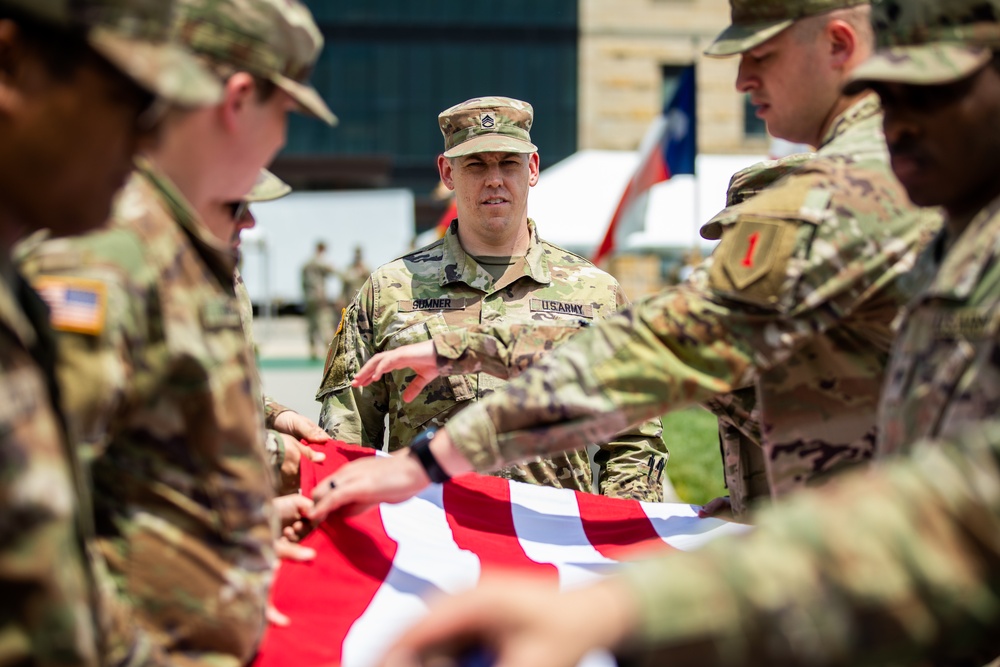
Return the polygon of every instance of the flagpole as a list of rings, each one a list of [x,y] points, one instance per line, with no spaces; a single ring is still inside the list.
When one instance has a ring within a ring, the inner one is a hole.
[[[693,194],[694,200],[692,209],[694,213],[694,222],[692,230],[693,235],[692,240],[692,252],[699,246],[699,232],[702,220],[700,205],[700,177],[696,166],[693,173],[694,181]],[[694,161],[697,163],[697,154]]]

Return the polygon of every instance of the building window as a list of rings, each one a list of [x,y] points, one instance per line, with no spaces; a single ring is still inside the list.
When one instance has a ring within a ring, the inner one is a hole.
[[[768,136],[765,122],[756,116],[755,111],[755,107],[751,104],[749,95],[744,95],[744,136],[747,138],[767,138]]]
[[[663,79],[662,88],[662,101],[661,108],[665,108],[668,103],[672,100],[679,84],[681,75],[687,67],[678,65],[664,65],[662,68],[662,75]]]

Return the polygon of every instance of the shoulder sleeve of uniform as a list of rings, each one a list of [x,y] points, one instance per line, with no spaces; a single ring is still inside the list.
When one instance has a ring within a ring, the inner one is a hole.
[[[321,401],[327,394],[344,390],[350,387],[351,382],[365,360],[371,356],[371,311],[374,291],[371,277],[353,301],[348,306],[342,314],[340,323],[329,348],[322,381],[316,399]]]
[[[765,308],[780,308],[794,284],[789,271],[792,258],[802,256],[813,228],[820,223],[830,200],[830,191],[816,186],[816,179],[810,175],[796,175],[744,202],[728,209],[714,222],[719,225],[722,239],[714,253],[709,278],[712,289],[728,297]]]
[[[142,253],[135,238],[112,229],[85,237],[49,240],[26,249],[19,258],[19,267],[28,280],[49,306],[51,326],[57,331],[96,336],[102,336],[109,321],[120,324],[125,321],[125,286],[138,284]],[[136,266],[131,265],[134,257]]]
[[[845,475],[824,487],[797,494],[758,515],[755,529],[737,542],[724,537],[691,554],[680,554],[635,565],[624,574],[638,604],[638,638],[646,650],[639,664],[661,665],[683,656],[690,665],[744,664],[814,665],[833,655],[839,664],[907,662],[912,656],[935,655],[953,663],[968,649],[991,649],[995,620],[975,624],[981,597],[996,595],[995,565],[998,555],[997,541],[979,536],[995,534],[1000,516],[997,488],[1000,483],[1000,430],[995,422],[981,422],[954,441],[917,443],[910,456],[864,475]],[[918,632],[901,631],[916,612],[922,618]],[[682,617],[668,610],[692,610]],[[733,559],[733,548],[739,548],[740,558]]]
[[[140,269],[128,274],[129,267],[140,263],[141,255],[130,237],[114,231],[103,231],[96,234],[73,239],[56,239],[43,244],[23,260],[22,264],[29,280],[49,306],[51,324],[58,334],[58,375],[67,416],[82,445],[100,445],[106,438],[108,426],[117,406],[127,391],[131,370],[130,332],[137,332],[144,327],[148,295],[142,292],[143,273]]]

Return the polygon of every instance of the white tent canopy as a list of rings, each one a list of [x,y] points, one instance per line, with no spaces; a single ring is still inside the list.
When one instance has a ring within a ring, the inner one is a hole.
[[[602,239],[627,184],[640,159],[637,151],[588,150],[579,152],[542,171],[538,184],[529,192],[528,215],[537,222],[542,238],[589,257]],[[629,235],[625,248],[659,251],[689,248],[696,243],[709,248],[711,243],[700,238],[697,231],[703,223],[724,207],[726,190],[732,173],[766,159],[763,155],[699,155],[696,162],[697,178],[681,174],[651,189],[644,230]]]

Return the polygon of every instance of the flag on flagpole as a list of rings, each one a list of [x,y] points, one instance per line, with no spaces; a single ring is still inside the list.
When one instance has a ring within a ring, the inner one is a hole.
[[[681,72],[675,93],[664,108],[663,114],[655,119],[639,148],[640,159],[639,164],[628,183],[593,259],[596,264],[612,253],[618,243],[626,234],[641,229],[644,221],[648,191],[654,185],[679,174],[695,174],[696,142],[696,91],[695,68],[692,64]]]
[[[269,627],[262,644],[254,667],[316,667],[334,665],[361,667],[375,664],[396,637],[426,612],[426,597],[473,588],[484,570],[504,569],[549,576],[563,588],[592,581],[614,570],[623,557],[657,551],[694,548],[722,534],[743,531],[745,527],[713,519],[699,519],[691,505],[638,502],[531,485],[480,475],[465,475],[442,485],[431,485],[418,496],[401,504],[382,504],[352,518],[333,515],[304,541],[318,553],[311,563],[282,562],[271,597],[275,607],[292,620],[287,628]],[[324,448],[327,460],[317,465],[303,459],[302,484],[304,494],[346,461],[377,454],[372,450],[330,442]],[[594,654],[583,663],[590,667],[614,664],[607,654]]]

